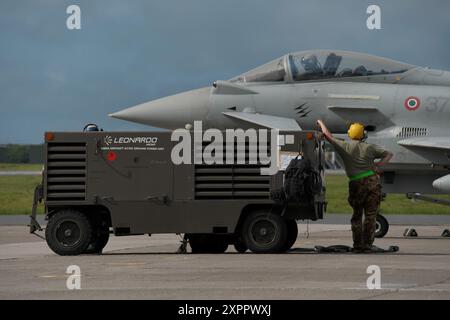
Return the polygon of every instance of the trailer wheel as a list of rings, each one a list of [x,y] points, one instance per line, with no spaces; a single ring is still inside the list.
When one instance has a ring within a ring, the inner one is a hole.
[[[387,233],[389,229],[389,223],[385,217],[380,214],[378,214],[376,220],[375,238],[383,238]]]
[[[293,246],[297,239],[298,233],[298,228],[297,223],[295,219],[291,219],[286,221],[287,229],[287,238],[285,244],[281,250],[280,252],[285,252],[290,249]]]
[[[234,246],[235,250],[240,253],[245,253],[248,249],[244,242],[239,238],[235,241]]]
[[[223,237],[211,234],[189,234],[188,236],[190,245],[193,253],[223,253],[227,250],[228,246],[228,241]]]
[[[92,230],[91,223],[83,213],[69,209],[67,210],[63,210],[58,212],[51,217],[47,225],[45,232],[46,240],[48,245],[53,251],[59,255],[78,255],[82,253],[87,249],[92,237]]]
[[[210,253],[224,253],[228,248],[228,242],[224,240],[220,239],[215,240],[210,248]]]
[[[84,253],[91,254],[98,254],[102,253],[103,248],[105,247],[109,240],[109,227],[102,225],[100,226],[96,226],[93,230],[92,238],[90,243]]]
[[[262,210],[253,212],[245,219],[242,228],[242,237],[247,247],[254,253],[273,253],[280,252],[286,243],[287,235],[287,224],[281,216],[269,213]]]

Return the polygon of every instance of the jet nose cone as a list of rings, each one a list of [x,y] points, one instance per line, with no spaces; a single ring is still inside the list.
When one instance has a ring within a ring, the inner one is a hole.
[[[204,120],[207,116],[210,88],[202,88],[166,97],[156,100],[148,102],[132,107],[120,111],[109,115],[109,116],[120,119],[168,129],[184,128],[187,123],[192,124],[194,120]]]

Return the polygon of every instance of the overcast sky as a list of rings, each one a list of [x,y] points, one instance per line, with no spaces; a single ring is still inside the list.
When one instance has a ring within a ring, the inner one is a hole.
[[[0,143],[41,143],[45,130],[81,130],[86,123],[95,122],[106,130],[147,130],[152,128],[109,118],[107,114],[147,101],[186,90],[209,85],[216,79],[227,79],[288,52],[312,49],[329,48],[370,53],[418,65],[450,70],[450,0],[417,1],[411,0],[382,1],[348,0],[336,1],[262,0],[87,0],[83,1],[39,0],[0,0]],[[81,7],[81,30],[68,30],[66,26],[66,9],[71,3]],[[366,26],[368,4],[378,4],[381,8],[381,30],[371,31]]]

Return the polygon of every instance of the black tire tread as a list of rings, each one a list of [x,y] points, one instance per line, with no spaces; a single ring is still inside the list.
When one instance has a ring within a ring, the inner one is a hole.
[[[234,244],[234,249],[239,253],[245,253],[248,249],[245,244],[242,240],[237,240]]]
[[[388,233],[389,229],[389,224],[388,220],[383,216],[384,215],[378,214],[376,220],[381,226],[381,231],[375,233],[375,238],[382,238]]]
[[[248,249],[254,253],[277,253],[281,252],[286,242],[287,236],[287,226],[284,219],[280,216],[275,214],[271,214],[264,210],[259,210],[251,213],[247,216],[243,224],[242,229],[242,239],[244,239],[244,242]],[[249,230],[250,224],[254,219],[258,219],[261,218],[266,218],[271,220],[278,225],[279,229],[278,239],[272,246],[268,247],[261,247],[250,238],[250,234]]]
[[[297,223],[295,219],[291,219],[293,220],[286,220],[287,228],[287,238],[285,244],[281,250],[279,251],[281,252],[285,252],[289,250],[293,246],[297,239],[298,235],[298,228]]]
[[[96,226],[93,230],[93,235],[91,241],[91,242],[86,249],[84,253],[89,254],[100,254],[105,246],[106,246],[109,240],[109,227],[105,226]]]
[[[228,243],[226,239],[222,239],[214,234],[188,234],[189,241],[189,245],[190,243],[192,253],[211,253],[215,254],[220,253],[224,253],[228,247]]]
[[[47,243],[51,250],[59,255],[64,256],[69,256],[78,255],[84,253],[88,246],[91,240],[92,234],[92,227],[90,222],[88,218],[82,213],[78,211],[71,209],[64,209],[51,216],[47,225],[45,229],[45,236]],[[81,231],[84,237],[80,243],[76,246],[72,248],[66,247],[61,246],[53,236],[54,229],[60,221],[69,218],[76,221],[79,223]]]

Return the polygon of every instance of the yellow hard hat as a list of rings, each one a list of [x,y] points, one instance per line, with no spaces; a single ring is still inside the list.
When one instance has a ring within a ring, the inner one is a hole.
[[[348,131],[348,136],[352,139],[357,140],[361,140],[364,136],[364,130],[365,128],[363,124],[359,123],[352,123],[349,128]]]

